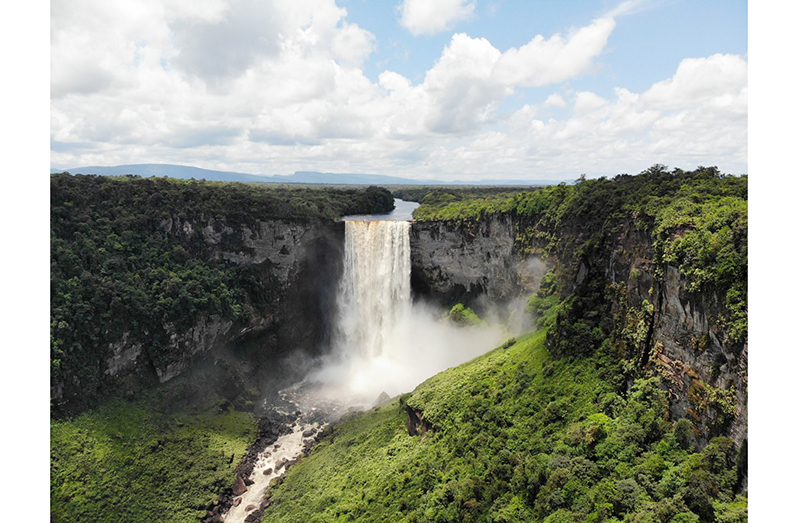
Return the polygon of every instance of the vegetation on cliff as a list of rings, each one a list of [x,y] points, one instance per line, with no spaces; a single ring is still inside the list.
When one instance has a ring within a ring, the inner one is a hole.
[[[170,414],[158,412],[152,403],[132,403],[116,400],[70,420],[52,420],[50,435],[51,466],[50,471],[50,495],[51,521],[63,523],[80,521],[103,522],[195,522],[205,515],[205,509],[217,499],[220,491],[231,485],[234,479],[233,471],[257,432],[255,420],[250,414],[236,412],[188,414]]]
[[[397,198],[422,204],[413,213],[415,219],[421,220],[430,219],[442,219],[461,220],[478,219],[486,214],[501,212],[510,212],[513,208],[514,203],[513,196],[521,192],[535,191],[539,188],[531,187],[464,187],[407,187],[399,189],[394,189],[392,194]]]
[[[378,188],[356,189],[296,188],[158,178],[75,176],[67,174],[51,174],[51,380],[63,389],[63,399],[53,403],[57,413],[62,407],[81,408],[104,381],[102,362],[108,358],[109,344],[123,340],[129,345],[140,344],[145,358],[157,365],[171,357],[165,353],[172,332],[188,330],[202,317],[216,316],[221,320],[245,319],[248,313],[276,300],[280,292],[267,267],[238,266],[214,256],[214,246],[206,244],[203,235],[170,230],[165,224],[179,224],[183,227],[204,228],[218,221],[233,232],[221,232],[221,249],[233,252],[244,251],[242,227],[253,227],[258,220],[275,219],[298,221],[331,220],[346,214],[384,212],[393,208],[393,199],[388,191]]]
[[[539,521],[550,522],[651,522],[746,521],[746,498],[734,495],[739,481],[734,444],[727,438],[715,438],[700,452],[695,449],[691,424],[688,420],[668,421],[666,395],[653,379],[638,379],[627,393],[615,359],[604,350],[579,359],[553,358],[545,348],[545,329],[425,381],[414,392],[336,426],[309,456],[291,469],[282,484],[273,489],[272,502],[262,521],[439,522],[483,521],[496,522]],[[420,418],[424,427],[413,437],[407,427]],[[556,315],[557,304],[548,310],[549,319]]]
[[[742,344],[747,338],[747,177],[724,176],[714,167],[700,167],[694,171],[670,170],[658,164],[636,176],[619,175],[611,179],[582,180],[572,185],[562,184],[533,191],[493,194],[481,199],[474,195],[453,201],[439,200],[424,202],[413,214],[418,220],[454,220],[466,227],[479,222],[485,215],[498,212],[509,213],[517,218],[519,225],[516,249],[545,256],[568,254],[584,262],[588,269],[609,266],[606,262],[618,244],[617,237],[633,228],[649,236],[654,246],[659,277],[667,264],[676,268],[686,277],[686,289],[690,292],[716,292],[721,298],[721,313],[717,320],[734,342]],[[579,310],[570,315],[573,327],[578,329],[577,321],[583,318],[582,309],[609,305],[603,274],[593,273],[587,287],[570,299]],[[595,339],[607,334],[609,326],[600,327],[595,322],[581,330],[601,329]],[[563,340],[573,339],[569,334]],[[594,316],[606,318],[607,314]]]

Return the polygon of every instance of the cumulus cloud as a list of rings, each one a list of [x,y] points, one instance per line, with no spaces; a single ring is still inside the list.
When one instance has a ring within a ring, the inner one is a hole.
[[[543,105],[547,107],[551,106],[552,107],[558,107],[562,108],[567,106],[566,102],[561,95],[557,93],[553,93],[546,98]]]
[[[400,13],[399,23],[415,35],[433,35],[451,29],[457,22],[471,18],[475,14],[476,0],[438,0],[434,1],[424,0],[404,0],[402,4],[397,8]]]
[[[512,48],[502,54],[496,65],[494,75],[499,82],[508,85],[535,87],[564,81],[588,72],[593,64],[592,62],[606,46],[608,38],[615,26],[614,19],[603,18],[594,21],[589,25],[574,32],[566,39],[557,33],[547,40],[540,34],[519,49]]]
[[[403,106],[411,108],[406,118],[398,117],[406,123],[416,122],[417,128],[444,134],[461,134],[475,131],[490,121],[498,104],[518,87],[541,86],[561,82],[588,72],[594,65],[593,60],[601,53],[614,26],[613,20],[596,20],[587,27],[576,30],[566,38],[556,34],[547,40],[540,34],[520,48],[512,48],[502,53],[483,38],[473,38],[464,33],[455,34],[437,62],[426,74],[424,82],[412,88],[407,80],[401,81],[392,76],[393,81],[388,83],[381,82],[388,90],[393,85],[402,85],[401,89],[393,93],[397,99],[406,98]]]
[[[637,172],[657,162],[676,167],[718,163],[717,157],[728,159],[729,172],[744,172],[747,164],[747,61],[736,54],[684,59],[672,75],[638,93],[619,87],[613,95],[571,90],[567,81],[593,72],[616,24],[606,17],[563,35],[537,36],[524,45],[501,52],[486,39],[455,33],[419,83],[393,71],[382,71],[374,82],[361,69],[378,45],[374,34],[347,20],[347,12],[332,0],[256,2],[252,0],[152,1],[53,0],[51,10],[51,163],[63,167],[133,163],[183,163],[218,169],[271,174],[313,169],[331,172],[378,172],[430,178],[480,179],[495,173],[504,177],[572,177],[581,173]],[[509,96],[533,86],[542,98],[508,114],[498,108]],[[245,49],[238,35],[253,43]],[[550,119],[552,106],[561,120]]]

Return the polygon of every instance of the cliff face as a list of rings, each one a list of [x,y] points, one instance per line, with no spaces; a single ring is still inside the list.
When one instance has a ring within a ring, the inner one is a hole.
[[[492,302],[502,303],[533,291],[538,287],[540,276],[540,264],[522,259],[515,247],[517,222],[511,215],[495,213],[476,223],[465,223],[439,220],[414,222],[411,228],[411,283],[415,293],[445,303],[464,301],[469,302],[482,295],[486,296]]]
[[[628,223],[614,241],[614,247],[607,266],[601,268],[612,282],[623,289],[627,301],[626,321],[643,318],[646,334],[640,337],[637,364],[649,372],[659,375],[670,394],[670,409],[673,419],[686,418],[693,422],[698,441],[704,443],[714,436],[729,435],[738,445],[747,438],[747,343],[734,342],[719,321],[722,301],[715,291],[692,293],[687,291],[686,277],[676,268],[666,264],[657,271],[653,242],[649,235]]]
[[[329,334],[332,320],[330,312],[334,306],[334,298],[342,267],[343,224],[278,220],[258,221],[254,227],[231,228],[226,223],[212,221],[201,228],[194,227],[190,222],[168,220],[161,224],[166,233],[193,236],[208,247],[211,258],[222,259],[239,266],[250,266],[269,292],[270,300],[261,300],[258,306],[252,307],[251,316],[246,322],[222,322],[212,317],[200,320],[193,330],[175,335],[178,344],[184,343],[187,350],[173,351],[181,357],[158,375],[162,383],[185,370],[196,353],[206,352],[225,343],[245,343],[255,339],[259,339],[257,360],[291,351],[314,352]]]
[[[104,355],[98,362],[101,388],[133,392],[159,382],[165,383],[182,374],[204,359],[215,360],[230,348],[251,368],[269,364],[288,351],[303,351],[311,354],[319,350],[330,333],[335,292],[342,266],[343,227],[341,223],[280,220],[263,220],[250,227],[244,226],[233,228],[223,221],[209,221],[200,225],[189,220],[172,217],[161,222],[159,229],[168,236],[180,236],[181,241],[199,245],[209,259],[224,260],[248,270],[257,287],[242,285],[247,295],[246,312],[237,320],[225,319],[220,314],[200,315],[192,319],[191,327],[163,324],[165,336],[158,340],[157,358],[151,357],[147,349],[133,332],[125,332],[99,351]],[[51,395],[54,400],[68,399],[81,384],[57,381],[52,384]]]
[[[714,292],[696,294],[687,292],[684,277],[677,268],[666,265],[658,271],[652,237],[630,221],[608,240],[609,257],[597,260],[581,256],[575,248],[584,232],[577,224],[561,232],[565,240],[552,252],[541,244],[521,247],[518,236],[529,226],[510,214],[493,214],[474,224],[468,225],[453,221],[433,220],[413,223],[411,236],[413,288],[416,293],[443,302],[470,301],[482,293],[493,301],[504,301],[521,296],[528,296],[539,287],[540,255],[547,267],[558,267],[563,295],[570,294],[593,278],[606,278],[614,291],[610,299],[615,320],[633,342],[631,349],[638,373],[658,374],[671,397],[670,409],[673,419],[686,417],[694,423],[696,440],[703,445],[713,436],[728,435],[739,444],[747,438],[747,344],[734,343],[717,320],[721,301]]]

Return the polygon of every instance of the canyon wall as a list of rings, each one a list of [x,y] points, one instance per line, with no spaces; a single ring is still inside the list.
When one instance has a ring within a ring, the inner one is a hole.
[[[220,220],[208,220],[201,223],[175,216],[160,222],[159,232],[179,239],[181,243],[199,245],[204,258],[225,261],[247,271],[248,281],[256,284],[242,285],[246,296],[245,312],[236,319],[226,319],[221,314],[199,315],[188,319],[190,326],[165,323],[162,331],[147,348],[133,330],[122,333],[105,346],[99,346],[96,376],[88,386],[69,374],[51,384],[51,396],[55,403],[69,404],[109,392],[130,394],[170,381],[203,362],[215,365],[220,358],[245,362],[246,368],[253,371],[263,371],[285,354],[301,352],[312,355],[323,349],[331,334],[336,288],[342,269],[343,223],[323,221],[260,220],[251,225],[231,226]]]
[[[475,222],[434,220],[413,222],[411,229],[411,283],[415,294],[443,304],[462,302],[471,303],[482,295],[494,303],[505,303],[517,297],[527,295],[538,288],[540,277],[540,265],[520,256],[515,245],[517,223],[514,217],[508,214],[494,214]]]
[[[734,342],[718,320],[722,301],[715,292],[691,293],[686,290],[685,278],[678,269],[667,265],[658,268],[652,237],[630,219],[606,240],[603,250],[607,256],[585,257],[577,248],[589,234],[580,224],[571,224],[559,232],[561,239],[553,250],[549,241],[553,230],[528,236],[546,240],[522,243],[520,236],[536,227],[509,213],[486,215],[479,221],[432,220],[413,223],[411,234],[413,290],[417,296],[448,304],[460,301],[471,303],[483,295],[494,301],[503,302],[528,297],[538,288],[541,265],[556,269],[564,298],[595,278],[609,281],[607,291],[617,327],[640,342],[632,348],[630,363],[636,366],[635,375],[657,374],[669,394],[672,419],[686,417],[693,422],[696,439],[703,446],[712,436],[729,435],[738,445],[747,438],[747,343]]]

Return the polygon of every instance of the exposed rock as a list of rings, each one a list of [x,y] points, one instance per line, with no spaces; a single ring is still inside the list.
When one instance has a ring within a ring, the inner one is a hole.
[[[247,488],[243,478],[238,474],[234,483],[232,487],[232,491],[234,495],[239,496],[246,492]]]
[[[265,475],[269,475],[272,474],[273,470],[272,468],[268,468],[263,471],[264,476]]]
[[[308,438],[312,436],[316,433],[317,429],[314,427],[312,427],[302,432],[304,433],[302,433],[303,438]]]
[[[512,216],[497,213],[477,223],[464,223],[443,220],[414,222],[411,227],[411,283],[415,292],[433,297],[442,302],[469,301],[484,293],[492,302],[503,302],[516,297],[526,289],[530,291],[536,288],[542,275],[529,274],[520,257],[515,251],[516,223]]]
[[[113,377],[134,366],[138,357],[141,353],[143,346],[139,343],[129,342],[129,333],[125,332],[122,336],[122,339],[109,345],[109,349],[111,354],[106,363],[106,367],[105,374]]]
[[[391,397],[384,391],[380,393],[380,394],[377,398],[373,404],[373,408],[381,405],[389,401],[390,401]]]
[[[405,407],[408,417],[406,425],[408,432],[408,434],[412,436],[421,435],[423,439],[427,432],[433,430],[432,425],[427,420],[423,418],[423,413],[416,410],[405,403]]]

